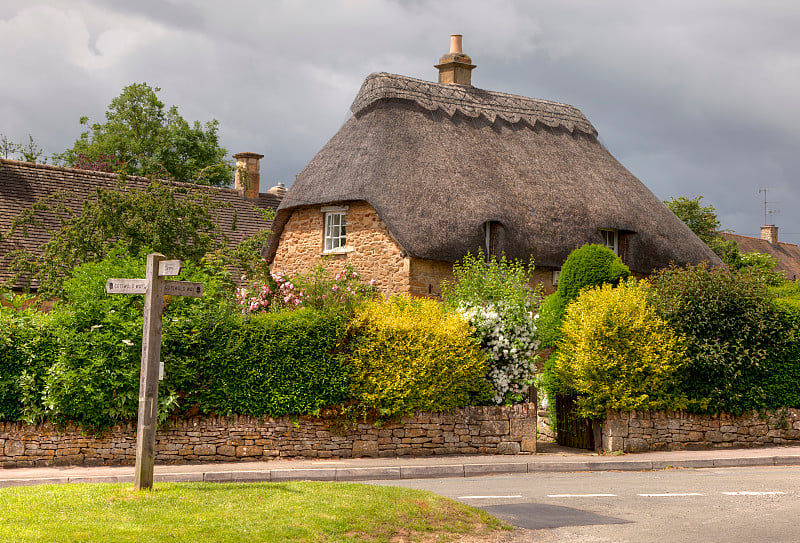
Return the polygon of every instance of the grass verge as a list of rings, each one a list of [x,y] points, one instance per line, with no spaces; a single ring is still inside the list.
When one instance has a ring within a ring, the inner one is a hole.
[[[0,488],[0,541],[30,542],[37,541],[83,542],[98,541],[133,542],[322,542],[456,541],[462,534],[486,534],[505,527],[488,514],[429,492],[400,488],[341,483],[288,482],[251,484],[173,483],[156,484],[152,492],[134,492],[131,484],[79,484]]]

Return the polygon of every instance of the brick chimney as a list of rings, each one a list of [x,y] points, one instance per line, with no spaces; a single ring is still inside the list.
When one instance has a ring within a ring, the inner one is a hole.
[[[770,244],[775,245],[778,243],[778,227],[774,225],[765,225],[761,227],[761,236],[760,236],[762,240],[767,240]]]
[[[236,160],[235,185],[234,189],[238,191],[246,198],[251,199],[255,199],[259,197],[260,169],[259,161],[265,156],[260,154],[249,152],[244,152],[233,155]]]
[[[472,64],[471,58],[462,52],[462,35],[455,34],[450,36],[450,51],[441,57],[438,65],[434,65],[439,71],[438,83],[442,84],[454,84],[471,86],[471,72],[476,66]]]

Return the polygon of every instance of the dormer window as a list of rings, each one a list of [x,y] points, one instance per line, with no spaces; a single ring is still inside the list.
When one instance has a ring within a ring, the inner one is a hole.
[[[619,235],[618,230],[614,229],[600,229],[600,233],[602,237],[603,244],[614,252],[614,254],[619,255]]]
[[[321,209],[324,215],[324,253],[345,251],[346,245],[346,206],[326,206]]]

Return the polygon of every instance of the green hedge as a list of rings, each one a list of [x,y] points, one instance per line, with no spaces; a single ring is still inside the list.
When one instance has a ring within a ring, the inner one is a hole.
[[[654,300],[660,313],[678,333],[686,338],[688,363],[683,380],[684,393],[695,403],[694,409],[701,411],[739,413],[751,410],[798,406],[797,396],[780,383],[794,379],[798,370],[796,327],[788,313],[778,307],[767,287],[755,275],[721,267],[702,265],[684,268],[673,267],[656,272],[651,278],[656,295]]]
[[[57,342],[48,326],[49,317],[34,310],[22,310],[0,306],[0,420],[22,420],[33,423],[45,416],[41,393],[44,387],[44,378],[58,348]]]
[[[161,354],[166,376],[159,386],[159,416],[204,414],[269,416],[315,414],[324,407],[354,403],[353,394],[368,407],[385,405],[362,391],[380,374],[386,393],[401,394],[408,400],[392,404],[385,414],[406,413],[416,409],[438,410],[487,399],[486,362],[469,333],[469,326],[455,313],[448,313],[435,302],[393,302],[396,320],[352,326],[352,317],[343,312],[308,309],[243,315],[236,305],[227,272],[217,263],[209,260],[200,265],[186,265],[178,279],[203,282],[206,294],[201,298],[165,297]],[[103,286],[109,277],[143,277],[145,256],[130,257],[119,250],[101,262],[80,265],[64,286],[64,297],[50,314],[7,308],[0,309],[0,420],[50,420],[57,423],[76,422],[90,430],[135,420],[138,404],[143,296],[106,294]],[[379,329],[401,342],[389,343],[371,334]],[[371,307],[377,312],[384,302],[374,302]],[[412,332],[404,323],[415,322]],[[401,378],[414,373],[414,380]],[[367,365],[375,371],[362,372]],[[354,379],[354,369],[361,371]]]
[[[348,399],[349,385],[349,368],[344,362],[340,347],[347,330],[347,323],[340,315],[308,309],[281,313],[265,313],[253,315],[219,340],[227,343],[205,366],[201,378],[208,391],[206,395],[196,398],[197,404],[205,410],[225,414],[249,414],[254,416],[316,413],[322,407],[341,403]]]

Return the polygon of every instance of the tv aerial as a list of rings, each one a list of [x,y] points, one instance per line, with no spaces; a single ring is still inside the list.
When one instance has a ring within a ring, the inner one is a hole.
[[[775,202],[768,202],[767,198],[767,194],[769,190],[775,190],[771,188],[766,187],[759,189],[759,194],[763,193],[764,197],[763,201],[764,211],[764,225],[774,224],[768,221],[768,216],[771,217],[771,216],[780,212],[780,210],[775,208],[769,209],[768,204]]]

